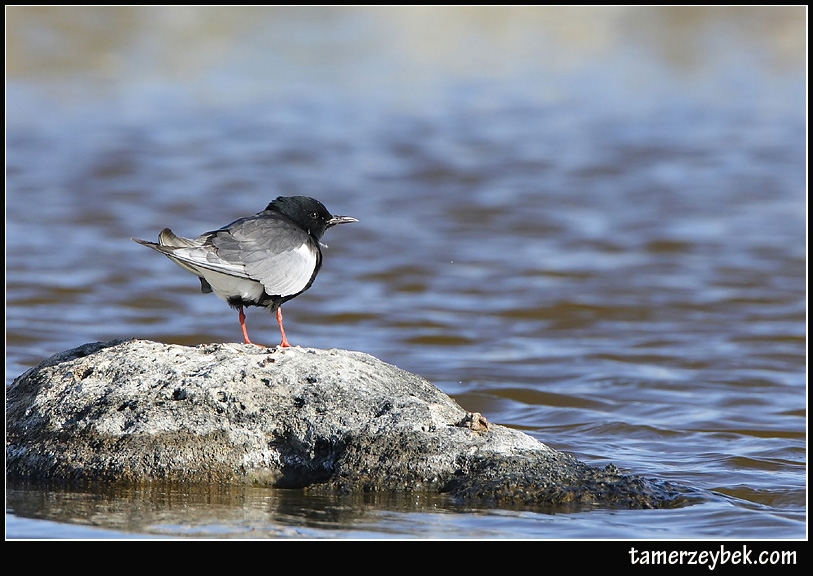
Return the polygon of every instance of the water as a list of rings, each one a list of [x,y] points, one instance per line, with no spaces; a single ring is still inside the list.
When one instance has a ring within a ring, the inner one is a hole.
[[[711,495],[696,505],[674,510],[582,512],[550,515],[529,510],[464,510],[438,497],[316,498],[298,492],[253,488],[102,490],[8,487],[6,532],[9,538],[805,538],[807,533],[807,254],[805,9],[289,8],[10,8],[7,71],[6,383],[48,356],[83,343],[133,337],[188,345],[241,340],[236,314],[212,295],[201,295],[195,278],[128,238],[154,239],[163,226],[191,236],[259,211],[276,195],[306,194],[361,222],[327,232],[324,266],[312,290],[284,306],[288,336],[293,345],[360,350],[427,377],[462,405],[593,465],[614,464],[633,473],[692,486]],[[275,345],[279,337],[273,317],[251,308],[247,318],[252,340]]]

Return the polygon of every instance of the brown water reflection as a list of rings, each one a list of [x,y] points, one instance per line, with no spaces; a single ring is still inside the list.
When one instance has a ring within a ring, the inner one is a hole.
[[[139,487],[113,487],[109,486],[77,488],[27,486],[21,489],[11,487],[7,494],[7,506],[20,516],[82,526],[90,526],[128,533],[156,536],[183,536],[201,538],[247,538],[326,537],[325,531],[357,531],[362,535],[374,521],[371,517],[383,510],[395,513],[455,511],[453,505],[441,495],[421,494],[364,494],[349,496],[306,495],[302,490],[280,490],[248,486],[183,486],[156,485]]]

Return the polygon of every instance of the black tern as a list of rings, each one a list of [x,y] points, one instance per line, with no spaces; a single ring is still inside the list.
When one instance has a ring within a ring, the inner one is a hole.
[[[167,227],[160,232],[158,243],[132,238],[136,242],[162,253],[182,268],[198,276],[203,293],[214,293],[237,311],[245,342],[251,344],[245,323],[244,307],[253,306],[264,307],[276,315],[282,338],[280,346],[290,347],[283,325],[281,305],[306,291],[311,287],[322,264],[321,238],[327,229],[337,224],[357,222],[355,218],[344,216],[334,216],[317,199],[301,196],[281,197],[270,202],[264,210],[252,216],[239,219],[219,229],[205,233],[194,239],[179,237]]]

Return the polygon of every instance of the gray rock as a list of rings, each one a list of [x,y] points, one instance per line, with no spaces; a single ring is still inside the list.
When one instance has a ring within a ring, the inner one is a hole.
[[[166,482],[235,484],[244,482],[279,487],[305,487],[312,492],[397,491],[429,491],[446,493],[463,503],[504,506],[565,507],[597,506],[648,508],[687,504],[690,491],[675,485],[623,474],[616,467],[593,468],[522,433],[487,421],[481,414],[469,413],[425,379],[363,353],[341,350],[263,348],[241,344],[216,344],[187,347],[135,340],[87,344],[54,356],[18,377],[7,391],[6,473],[9,481],[153,483]]]

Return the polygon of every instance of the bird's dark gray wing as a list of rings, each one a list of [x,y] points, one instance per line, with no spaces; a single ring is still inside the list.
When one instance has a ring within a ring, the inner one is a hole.
[[[317,244],[308,233],[284,219],[266,213],[239,220],[220,230],[213,232],[209,241],[215,249],[218,260],[232,265],[241,264],[246,276],[262,283],[267,294],[285,296],[296,294],[307,288],[319,263],[320,255]]]

